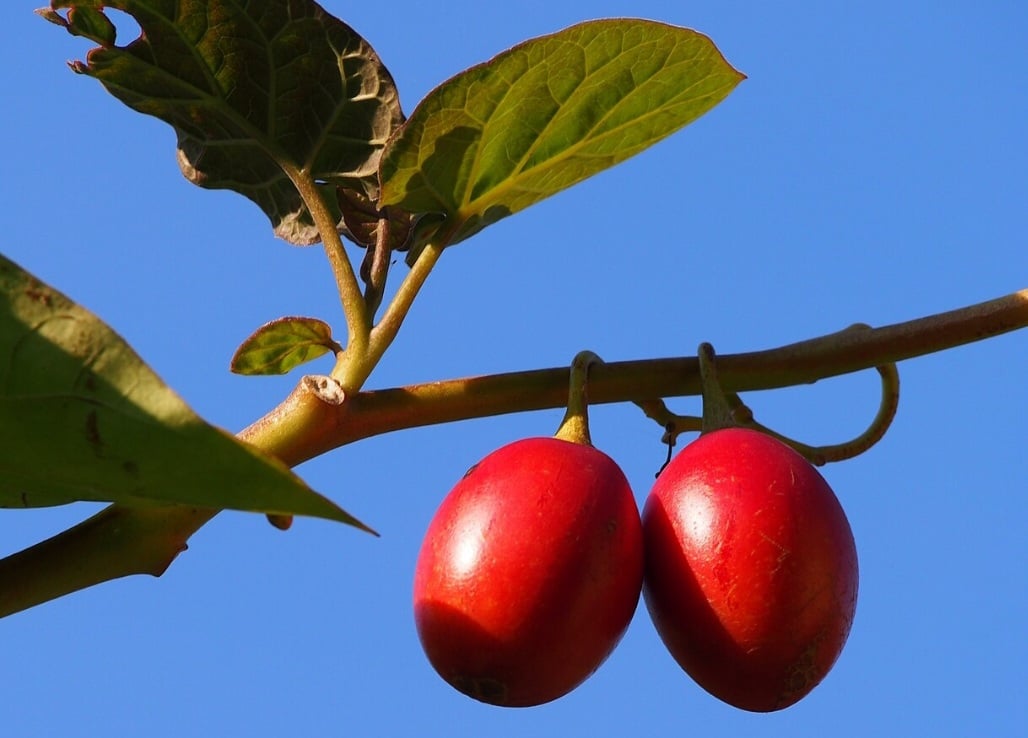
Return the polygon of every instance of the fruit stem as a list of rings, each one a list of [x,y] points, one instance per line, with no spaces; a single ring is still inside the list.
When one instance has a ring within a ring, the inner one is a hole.
[[[705,342],[699,345],[697,352],[703,405],[701,433],[707,433],[718,429],[750,425],[753,419],[751,411],[741,400],[737,393],[725,391],[719,379],[716,364],[716,355],[712,344]]]
[[[867,428],[857,437],[842,443],[820,446],[810,446],[772,430],[754,420],[749,421],[748,426],[772,436],[794,449],[816,466],[846,460],[862,454],[883,438],[895,417],[898,408],[900,384],[898,370],[895,363],[888,363],[875,367],[881,379],[881,397],[877,413]],[[865,324],[856,324],[842,332],[871,331],[871,327]]]
[[[875,367],[881,377],[881,400],[875,417],[867,429],[854,439],[838,444],[819,446],[811,446],[774,431],[756,420],[751,409],[744,404],[737,393],[725,391],[718,376],[713,346],[704,342],[698,348],[698,362],[703,402],[702,433],[729,427],[745,427],[765,433],[793,448],[813,464],[818,466],[852,458],[868,450],[884,436],[897,413],[899,397],[899,374],[894,362]],[[647,412],[651,417],[664,419],[665,441],[672,440],[683,429],[677,428],[680,420],[685,427],[692,418],[673,416],[667,417],[658,412]],[[866,324],[856,324],[836,334],[842,336],[874,330]]]
[[[559,439],[583,445],[592,445],[589,429],[588,416],[588,373],[591,366],[598,363],[603,363],[598,355],[590,351],[582,351],[575,356],[570,367],[569,376],[569,386],[567,410],[555,435]]]

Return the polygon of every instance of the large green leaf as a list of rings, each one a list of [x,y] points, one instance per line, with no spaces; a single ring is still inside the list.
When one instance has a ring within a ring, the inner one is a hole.
[[[282,464],[203,421],[99,318],[0,256],[0,507],[31,507],[63,504],[78,500],[105,501],[131,506],[165,503],[322,517],[366,528],[331,501],[314,492]]]
[[[466,238],[485,226],[572,185],[635,154],[691,122],[725,98],[744,76],[730,66],[708,37],[687,29],[644,20],[621,19],[586,22],[521,44],[483,64],[467,70],[432,91],[387,145],[380,164],[381,204],[398,206],[414,213],[436,213],[446,218],[449,244]]]
[[[325,187],[339,185],[377,194],[376,172],[382,146],[403,119],[394,82],[370,45],[354,31],[309,0],[53,0],[42,16],[101,44],[71,69],[97,78],[113,95],[134,109],[171,123],[178,135],[178,161],[185,176],[200,187],[233,189],[257,203],[271,220],[277,235],[295,244],[311,244],[319,239],[312,220],[283,166],[305,170]],[[114,24],[102,14],[105,7],[126,11],[139,23],[144,34],[124,47],[116,47]],[[337,202],[333,191],[324,198],[332,207]],[[103,121],[94,121],[91,130],[101,130]],[[66,18],[56,11],[68,8]]]

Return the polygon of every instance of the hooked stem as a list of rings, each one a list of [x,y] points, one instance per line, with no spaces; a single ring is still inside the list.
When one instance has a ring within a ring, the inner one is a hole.
[[[582,351],[575,356],[570,367],[567,410],[555,435],[559,439],[583,445],[592,445],[589,429],[588,416],[588,375],[590,367],[603,362],[598,355],[590,351]]]

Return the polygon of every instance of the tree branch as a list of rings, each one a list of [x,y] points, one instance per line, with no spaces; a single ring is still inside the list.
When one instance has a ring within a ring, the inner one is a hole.
[[[161,575],[180,552],[186,550],[188,538],[219,511],[175,506],[144,508],[130,508],[112,505],[79,524],[31,547],[0,560],[0,616],[5,616],[103,582],[134,574]]]
[[[281,405],[240,433],[241,437],[291,466],[357,440],[401,429],[517,412],[563,407],[567,399],[568,368],[555,368],[461,379],[360,393],[335,406],[320,401],[306,377]],[[186,546],[186,540],[218,511],[183,507],[124,508],[114,504],[79,525],[0,561],[0,618],[107,580],[142,573],[159,576]],[[1028,289],[1001,298],[925,318],[865,331],[845,331],[773,349],[718,357],[718,370],[724,389],[737,392],[769,389],[801,384],[945,350],[1028,326]],[[645,401],[663,397],[694,395],[701,391],[696,357],[596,364],[590,371],[590,402],[597,403]]]
[[[799,385],[942,351],[1028,327],[1028,289],[997,299],[919,319],[863,331],[843,331],[768,350],[745,353],[718,355],[718,371],[725,390],[737,392],[763,390]],[[443,381],[360,393],[341,405],[325,409],[330,416],[322,419],[322,433],[308,435],[290,450],[295,464],[354,441],[403,429],[527,411],[564,407],[567,399],[568,368],[559,367]],[[590,370],[590,402],[594,404],[625,402],[643,402],[657,398],[699,395],[701,390],[697,357],[690,357],[599,363]]]

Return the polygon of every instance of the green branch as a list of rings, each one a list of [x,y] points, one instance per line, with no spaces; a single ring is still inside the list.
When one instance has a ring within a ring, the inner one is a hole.
[[[366,354],[370,337],[371,317],[360,285],[331,212],[326,206],[314,180],[307,171],[283,166],[311,214],[323,244],[338,290],[348,330],[348,338],[345,351],[342,355],[342,366],[332,373],[350,390],[355,391],[360,388],[360,383],[348,384],[347,361],[353,357],[361,357]]]
[[[372,330],[367,360],[372,367],[379,361],[386,350],[395,338],[417,295],[440,258],[446,244],[434,241],[424,247],[398,288],[377,325]]]

